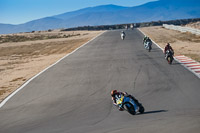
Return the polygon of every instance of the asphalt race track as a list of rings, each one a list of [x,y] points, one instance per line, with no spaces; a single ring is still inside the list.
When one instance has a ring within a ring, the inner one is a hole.
[[[136,29],[125,31],[127,36],[124,41],[120,39],[120,31],[107,31],[86,45],[64,59],[54,66],[47,70],[32,81],[9,100],[0,110],[0,133],[123,133],[177,133],[200,133],[200,79],[187,70],[176,61],[172,65],[168,65],[161,50],[154,44],[151,52],[146,51],[142,44],[143,34]],[[121,112],[115,107],[112,104],[110,92],[113,89],[124,91],[134,95],[144,106],[147,111],[141,115],[132,115],[125,111]]]

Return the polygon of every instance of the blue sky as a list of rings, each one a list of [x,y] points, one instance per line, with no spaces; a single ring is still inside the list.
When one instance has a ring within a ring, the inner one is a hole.
[[[130,6],[128,7],[140,5],[151,1],[157,1],[155,0],[0,0],[0,23],[11,24],[19,24],[27,22],[32,20],[55,15],[71,11],[77,10],[83,8],[96,6],[100,5],[113,4],[123,6]]]

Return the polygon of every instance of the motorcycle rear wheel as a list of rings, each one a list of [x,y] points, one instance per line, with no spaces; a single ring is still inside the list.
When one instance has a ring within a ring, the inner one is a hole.
[[[143,106],[141,104],[139,107],[139,111],[142,115],[143,114],[145,110]]]

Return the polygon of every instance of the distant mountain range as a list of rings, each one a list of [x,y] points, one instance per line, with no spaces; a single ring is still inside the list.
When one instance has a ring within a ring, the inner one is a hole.
[[[145,22],[162,20],[163,21],[168,20],[181,19],[196,18],[200,18],[200,0],[161,0],[157,1],[151,2],[138,6],[132,7],[125,7],[113,5],[106,5],[94,7],[85,8],[77,11],[69,12],[54,16],[48,17],[43,18],[35,20],[22,24],[17,25],[5,24],[0,24],[0,34],[14,33],[21,32],[27,32],[43,30],[62,28],[68,28],[80,26],[86,26],[91,25],[89,26],[102,25],[110,25],[115,24],[132,23]]]

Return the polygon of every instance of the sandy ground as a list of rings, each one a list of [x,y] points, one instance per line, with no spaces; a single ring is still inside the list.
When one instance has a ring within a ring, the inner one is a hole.
[[[175,56],[178,55],[185,55],[199,62],[200,62],[200,36],[195,35],[190,33],[182,33],[178,31],[166,29],[160,26],[157,26],[153,27],[148,27],[140,28],[144,33],[152,39],[159,45],[163,48],[165,47],[166,43],[170,43],[173,48],[175,52]]]
[[[103,32],[104,31],[62,31],[64,32],[58,31],[54,31],[48,32],[42,31],[44,32],[26,33],[16,34],[4,35],[0,35],[0,76],[0,102],[11,93],[21,86],[22,84],[35,75],[67,54],[74,50],[78,47],[90,40],[94,37]],[[17,41],[20,40],[20,42]]]
[[[199,29],[200,31],[200,21],[192,23],[190,23],[184,26],[189,27],[196,29]]]

